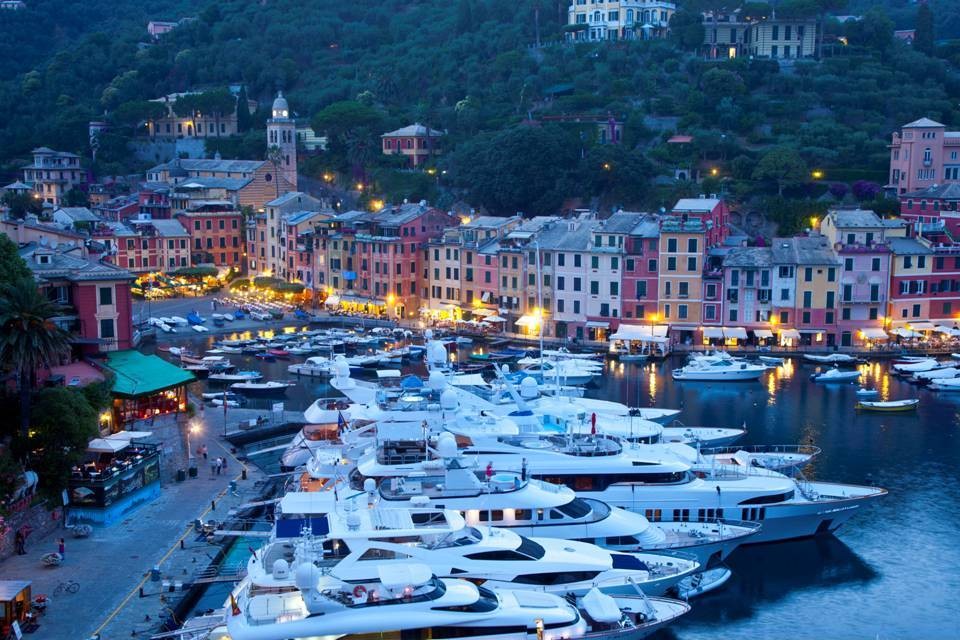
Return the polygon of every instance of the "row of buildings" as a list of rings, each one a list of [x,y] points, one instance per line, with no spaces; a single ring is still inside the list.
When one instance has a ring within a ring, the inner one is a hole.
[[[775,12],[764,16],[749,15],[738,9],[733,11],[704,12],[702,16],[704,29],[704,39],[701,52],[706,58],[721,59],[748,57],[784,60],[813,57],[817,54],[818,22],[815,18],[785,18],[776,16]],[[646,40],[664,38],[669,34],[671,19],[677,10],[677,4],[668,0],[572,0],[568,9],[566,36],[568,41]]]

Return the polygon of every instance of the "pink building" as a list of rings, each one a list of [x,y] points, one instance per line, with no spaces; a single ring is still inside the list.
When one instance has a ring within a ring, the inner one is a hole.
[[[930,238],[936,242],[952,243],[954,238],[960,237],[960,183],[947,183],[905,193],[900,196],[900,209],[902,218],[913,224],[914,231],[919,235]]]
[[[659,243],[659,222],[655,216],[647,216],[636,225],[628,236],[625,247],[624,268],[622,275],[622,318],[629,324],[631,320],[650,321],[657,311]]]
[[[903,126],[900,133],[893,133],[890,149],[890,167],[889,182],[885,189],[894,194],[903,194],[950,182],[960,182],[960,132],[946,130],[946,126],[927,118],[922,118]]]

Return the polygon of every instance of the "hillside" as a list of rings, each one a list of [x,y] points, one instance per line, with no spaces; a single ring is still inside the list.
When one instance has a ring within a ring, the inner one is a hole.
[[[113,136],[103,147],[101,170],[112,172],[137,169],[123,151],[141,101],[171,92],[241,82],[264,106],[277,89],[284,89],[294,110],[331,134],[332,152],[303,166],[307,175],[335,171],[348,178],[372,181],[387,197],[465,197],[496,211],[549,211],[568,197],[597,197],[608,204],[657,205],[693,185],[651,191],[647,186],[654,174],[672,175],[676,166],[716,170],[715,182],[702,187],[746,195],[771,191],[771,181],[756,169],[765,154],[789,151],[794,175],[786,195],[802,198],[816,194],[799,175],[817,167],[829,180],[884,179],[888,134],[898,125],[924,115],[960,126],[960,82],[950,66],[891,39],[893,22],[874,9],[861,25],[840,28],[850,43],[819,64],[802,62],[789,73],[768,62],[740,60],[719,63],[700,60],[678,42],[631,42],[531,48],[536,32],[535,7],[539,6],[539,33],[544,42],[558,41],[566,3],[516,0],[356,0],[350,3],[229,0],[188,8],[172,0],[143,3],[91,0],[74,35],[56,38],[55,54],[43,56],[42,38],[25,45],[34,68],[23,72],[10,63],[0,71],[0,102],[8,117],[0,135],[3,162],[11,163],[39,144],[84,152],[87,120],[107,112],[114,125]],[[396,171],[391,159],[379,155],[378,133],[419,120],[446,131],[443,181]],[[596,145],[592,131],[555,125],[521,126],[523,120],[559,113],[611,114],[625,121],[625,146],[617,149]],[[182,15],[199,16],[150,46],[143,45],[147,18],[175,18]],[[261,133],[257,131],[218,147],[225,157],[264,153]],[[695,142],[679,150],[663,143],[674,129],[693,136]],[[54,0],[36,0],[37,11]],[[949,13],[949,2],[931,3]],[[946,13],[936,24],[954,24]]]

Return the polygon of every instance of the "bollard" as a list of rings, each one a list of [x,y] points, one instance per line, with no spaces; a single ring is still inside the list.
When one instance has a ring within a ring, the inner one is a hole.
[[[144,588],[141,586],[139,589],[139,596],[140,598],[144,598],[145,597]]]
[[[151,581],[155,582],[160,580],[161,576],[160,565],[154,565],[150,573]]]
[[[181,538],[180,541],[180,548],[181,550],[185,549],[185,542],[184,538]]]
[[[216,504],[215,500],[211,500],[211,510],[214,511],[216,510]]]
[[[247,470],[245,466],[242,470],[241,477],[242,480],[246,480],[247,478]]]

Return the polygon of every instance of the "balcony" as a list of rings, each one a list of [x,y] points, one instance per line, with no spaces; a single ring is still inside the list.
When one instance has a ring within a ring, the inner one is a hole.
[[[882,304],[886,302],[886,296],[881,296],[878,298],[873,298],[868,295],[854,295],[849,298],[842,298],[840,303],[847,304]]]
[[[946,225],[944,221],[935,221],[937,222],[916,223],[916,228],[919,233],[939,233],[945,231]]]
[[[704,269],[703,276],[704,279],[723,279],[723,272],[722,268],[718,268],[714,269],[712,268]]]
[[[888,245],[884,243],[879,243],[863,244],[857,243],[851,244],[837,243],[835,246],[837,251],[841,253],[889,253],[890,249]]]

